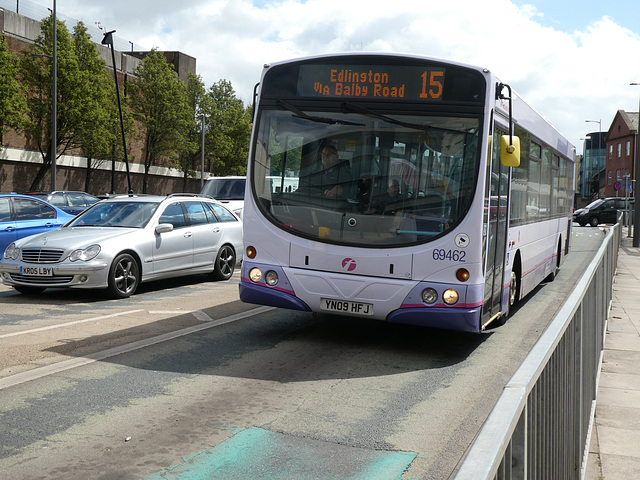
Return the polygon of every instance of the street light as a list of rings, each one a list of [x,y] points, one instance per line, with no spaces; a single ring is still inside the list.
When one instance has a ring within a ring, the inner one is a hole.
[[[57,133],[57,31],[56,8],[56,0],[53,0],[53,9],[52,13],[53,27],[53,33],[52,40],[53,44],[52,53],[52,106],[51,137],[51,153],[52,157],[51,162],[51,190],[56,191],[56,181]]]
[[[598,144],[596,160],[596,174],[599,178],[599,154],[601,147],[601,120],[585,120],[586,123],[598,123],[599,125]],[[597,195],[600,192],[596,192]]]
[[[128,160],[126,140],[124,126],[122,109],[120,96],[115,58],[113,38],[112,34],[116,32],[113,29],[112,31],[106,32],[101,43],[104,45],[110,45],[111,50],[113,67],[119,112],[124,156],[127,175],[128,187],[128,194],[133,195],[133,190],[131,185],[131,181]]]
[[[204,112],[201,116],[201,127],[202,131],[201,140],[201,191],[204,186],[204,160],[205,152],[204,154],[205,146],[205,115]]]
[[[637,200],[638,198],[637,191],[634,190],[634,205],[633,228],[633,247],[640,247],[640,232],[637,227],[640,223],[640,208],[638,208]],[[640,161],[639,155],[640,153],[640,131],[636,131],[636,146],[634,158],[634,178],[636,182],[635,187],[639,186],[638,179],[639,181]],[[634,82],[629,84],[637,87],[640,83],[639,83]],[[639,109],[638,114],[640,122],[640,98],[639,101]],[[640,125],[638,125],[638,130],[640,130]]]

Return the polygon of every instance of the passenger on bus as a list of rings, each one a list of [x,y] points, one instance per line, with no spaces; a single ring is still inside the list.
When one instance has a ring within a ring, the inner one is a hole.
[[[375,200],[374,208],[377,213],[395,214],[398,209],[401,205],[401,203],[404,198],[400,192],[400,186],[399,181],[395,178],[390,178],[388,184],[387,192],[379,198]]]

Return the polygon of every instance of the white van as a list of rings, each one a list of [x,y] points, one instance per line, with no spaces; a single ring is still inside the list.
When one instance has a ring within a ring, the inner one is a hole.
[[[200,194],[213,198],[221,202],[230,210],[242,218],[244,203],[244,197],[246,181],[246,176],[227,176],[223,177],[213,177],[207,178]]]

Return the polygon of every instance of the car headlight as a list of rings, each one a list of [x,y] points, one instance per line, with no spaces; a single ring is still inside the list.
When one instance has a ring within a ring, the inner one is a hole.
[[[99,245],[95,244],[88,247],[84,249],[79,249],[75,250],[70,254],[69,259],[71,262],[78,261],[88,261],[93,259],[99,254],[101,249]]]
[[[16,247],[16,243],[11,243],[5,250],[4,254],[4,258],[7,259],[15,260],[19,258],[20,256],[20,249]]]

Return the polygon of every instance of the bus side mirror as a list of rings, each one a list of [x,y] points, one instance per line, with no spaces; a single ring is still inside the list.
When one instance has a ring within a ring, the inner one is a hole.
[[[501,137],[500,160],[502,165],[508,167],[519,167],[520,163],[520,141],[518,136],[502,135]]]

